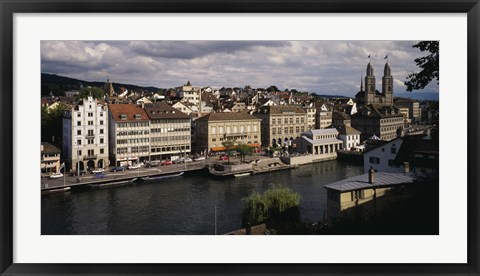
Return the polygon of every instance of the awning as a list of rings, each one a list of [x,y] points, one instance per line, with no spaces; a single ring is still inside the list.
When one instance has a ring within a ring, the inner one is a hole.
[[[223,151],[227,149],[224,147],[213,147],[212,146],[211,151]]]
[[[247,144],[248,146],[253,147],[260,147],[260,144],[258,143],[253,143],[251,144]]]

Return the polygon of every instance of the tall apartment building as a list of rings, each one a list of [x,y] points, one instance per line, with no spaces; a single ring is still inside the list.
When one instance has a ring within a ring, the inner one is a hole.
[[[211,113],[195,120],[195,143],[198,150],[205,150],[212,151],[225,150],[221,142],[228,141],[232,141],[236,143],[242,143],[250,145],[253,147],[259,147],[261,142],[260,119],[246,113],[240,112],[238,113]]]
[[[66,162],[67,171],[77,172],[78,169],[83,170],[88,169],[105,168],[109,166],[108,139],[108,113],[106,104],[103,100],[99,100],[89,97],[82,99],[76,104],[65,109],[63,117],[63,156]]]
[[[332,111],[328,108],[326,103],[324,102],[316,102],[315,104],[316,108],[315,121],[315,128],[318,129],[323,129],[329,127],[332,123]]]
[[[150,148],[150,120],[142,107],[132,104],[109,104],[109,127],[110,137],[109,135],[110,145],[109,150],[110,154],[111,164],[115,166],[124,166],[133,164],[139,162],[143,162],[149,160]]]
[[[191,152],[191,118],[187,115],[167,104],[163,102],[157,103],[145,104],[144,109],[150,120],[150,160],[163,160],[167,159],[174,160],[179,158],[182,156]]]
[[[267,146],[291,144],[294,139],[301,136],[302,133],[308,130],[308,121],[307,112],[299,106],[280,105],[278,106],[263,106],[254,112],[253,115],[261,119],[262,146]]]

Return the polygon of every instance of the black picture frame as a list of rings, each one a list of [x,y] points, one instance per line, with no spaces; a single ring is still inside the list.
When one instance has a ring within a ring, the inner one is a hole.
[[[390,274],[405,275],[427,274],[432,275],[479,275],[479,242],[478,235],[479,209],[478,200],[480,196],[478,187],[479,173],[478,157],[479,153],[479,90],[479,21],[480,5],[478,0],[411,0],[399,1],[391,0],[381,1],[377,0],[361,1],[348,0],[344,1],[318,0],[233,0],[229,1],[207,0],[176,0],[110,1],[22,0],[0,0],[1,20],[1,68],[0,81],[1,85],[0,98],[1,107],[0,170],[1,182],[0,197],[1,211],[0,224],[0,275],[65,275],[69,274],[84,275],[141,275],[145,274],[162,275],[225,275],[229,274],[244,275],[349,275],[353,274],[366,275],[386,275]],[[175,12],[198,13],[256,13],[260,12],[277,13],[418,13],[467,13],[468,37],[468,161],[468,250],[468,262],[464,264],[235,264],[25,264],[13,263],[13,169],[13,131],[13,14],[18,13],[48,13],[100,13],[151,12],[168,13]]]

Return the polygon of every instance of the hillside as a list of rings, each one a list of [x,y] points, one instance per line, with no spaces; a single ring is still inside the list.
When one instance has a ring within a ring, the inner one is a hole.
[[[48,95],[51,91],[55,95],[64,95],[64,91],[75,90],[80,90],[80,86],[87,87],[89,86],[102,88],[106,82],[88,81],[71,78],[52,74],[42,73],[41,76],[41,95]],[[118,83],[112,83],[115,91],[119,91],[120,87],[123,87],[129,90],[134,91],[144,91],[157,92],[165,89],[154,87],[144,87],[135,85]]]

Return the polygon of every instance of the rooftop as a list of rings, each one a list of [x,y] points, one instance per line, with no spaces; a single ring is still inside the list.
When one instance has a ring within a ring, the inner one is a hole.
[[[232,112],[220,112],[218,113],[211,113],[196,120],[199,121],[224,121],[229,120],[233,121],[244,120],[261,120],[247,113],[241,112],[236,113]]]
[[[158,102],[156,103],[148,103],[144,104],[144,108],[147,115],[150,119],[189,119],[190,117],[182,112],[176,109],[164,102]]]
[[[109,107],[110,111],[112,115],[112,119],[115,121],[123,121],[127,122],[130,121],[146,121],[150,120],[146,113],[141,107],[134,104],[110,104]],[[140,116],[139,118],[135,118],[138,113]],[[126,115],[124,119],[122,119],[122,115]]]
[[[385,187],[399,185],[407,183],[413,183],[415,179],[414,174],[410,173],[395,173],[375,172],[375,182],[371,184],[369,182],[369,177],[368,173],[356,176],[323,186],[327,189],[338,190],[336,191],[344,192],[356,190]]]

